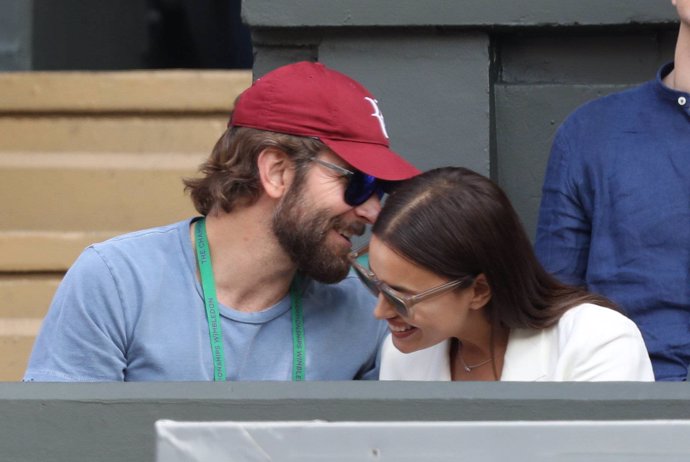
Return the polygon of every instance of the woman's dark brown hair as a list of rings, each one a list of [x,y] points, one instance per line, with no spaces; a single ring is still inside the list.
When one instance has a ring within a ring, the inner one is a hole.
[[[556,323],[565,311],[579,304],[587,302],[613,308],[613,303],[600,296],[561,283],[545,271],[537,259],[518,217],[505,193],[490,180],[466,168],[448,167],[432,170],[405,182],[387,200],[373,228],[373,234],[401,256],[437,274],[453,279],[468,275],[485,274],[493,296],[486,307],[493,325],[501,324],[509,328],[544,328]]]

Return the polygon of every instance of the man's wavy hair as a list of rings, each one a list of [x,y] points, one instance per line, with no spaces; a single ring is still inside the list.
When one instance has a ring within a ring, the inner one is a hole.
[[[288,154],[294,160],[296,171],[296,183],[300,182],[304,175],[308,161],[315,157],[321,152],[329,149],[323,143],[314,138],[302,137],[243,127],[229,127],[216,143],[210,156],[199,168],[202,177],[184,179],[185,191],[189,192],[196,209],[202,215],[220,211],[229,212],[236,208],[255,204],[262,192],[257,163],[259,154],[266,148],[276,148]]]

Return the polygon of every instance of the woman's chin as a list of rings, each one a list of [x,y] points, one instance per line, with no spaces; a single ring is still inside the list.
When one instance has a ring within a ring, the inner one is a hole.
[[[423,332],[420,328],[414,327],[402,333],[391,331],[392,344],[402,353],[407,354],[433,347],[448,339],[447,338],[439,337],[433,339],[423,336]]]
[[[392,343],[400,352],[408,354],[419,350],[423,348],[417,340],[418,334],[420,333],[419,329],[415,327],[412,327],[404,331],[391,331]]]

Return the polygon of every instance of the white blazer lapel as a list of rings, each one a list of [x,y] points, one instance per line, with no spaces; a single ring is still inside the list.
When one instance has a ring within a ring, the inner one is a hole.
[[[381,355],[382,361],[379,380],[404,380],[437,381],[450,381],[450,364],[449,355],[450,341],[445,341],[431,347],[408,354],[401,353],[393,344],[390,335],[383,342]]]
[[[419,368],[420,380],[447,381],[451,381],[449,352],[450,350],[450,341],[447,340],[436,345],[410,354],[410,356],[415,356],[415,360]]]
[[[546,329],[513,329],[510,333],[501,376],[501,381],[539,381],[550,380],[550,376],[553,341],[553,328]]]

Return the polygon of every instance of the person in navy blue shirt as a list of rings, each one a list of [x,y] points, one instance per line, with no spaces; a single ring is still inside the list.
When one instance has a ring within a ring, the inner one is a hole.
[[[635,88],[589,102],[570,115],[557,132],[546,171],[535,246],[537,254],[546,268],[566,283],[584,286],[617,302],[638,325],[643,335],[653,364],[656,380],[686,381],[690,359],[690,0],[672,0],[680,18],[680,28],[673,62],[661,67],[655,79]]]

